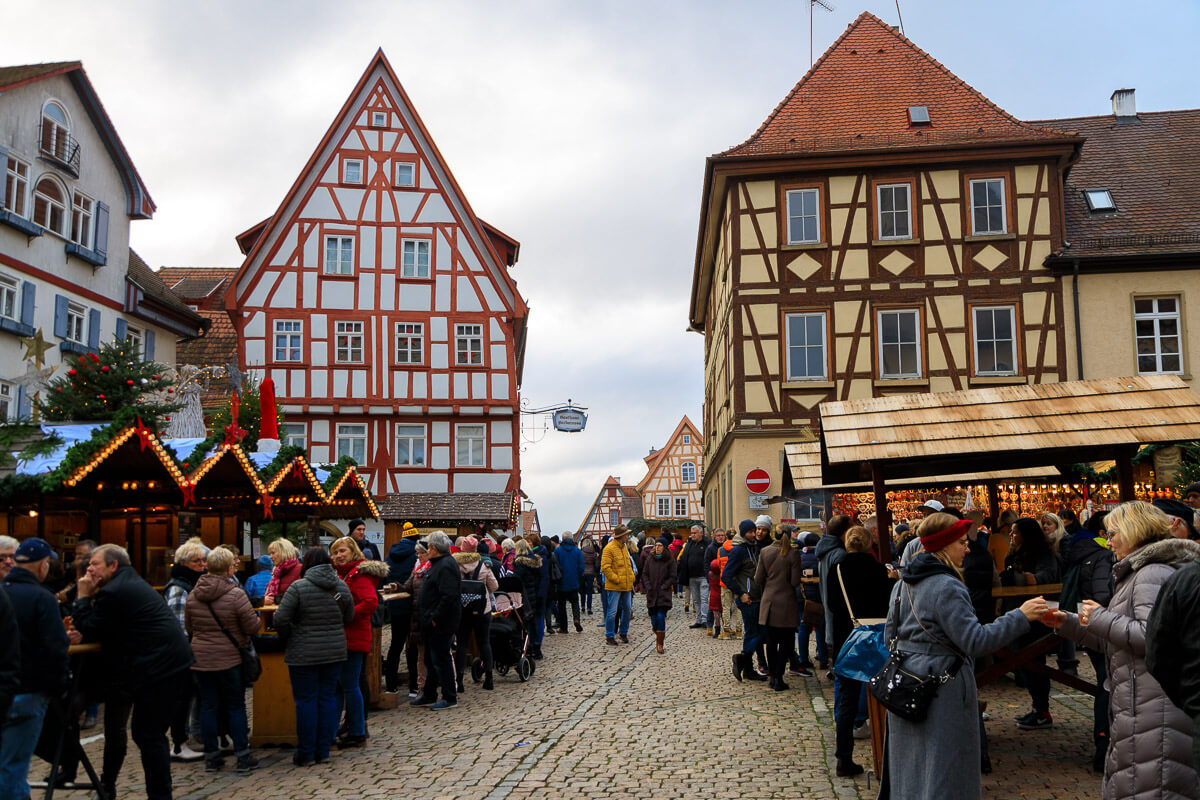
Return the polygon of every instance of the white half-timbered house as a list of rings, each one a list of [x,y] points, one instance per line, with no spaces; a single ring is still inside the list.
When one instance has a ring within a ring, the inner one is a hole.
[[[475,495],[494,503],[498,495],[519,493],[519,399],[527,309],[509,272],[517,258],[520,244],[477,218],[382,51],[378,52],[273,216],[237,237],[246,257],[225,297],[238,337],[241,364],[256,375],[272,377],[289,424],[287,438],[307,445],[316,463],[353,456],[377,498],[441,497],[438,505],[468,519]],[[431,524],[453,524],[419,503],[380,503],[385,516]]]
[[[703,437],[685,414],[664,447],[646,456],[647,474],[636,486],[643,503],[643,518],[657,520],[674,520],[701,519],[701,504],[700,479],[703,467]]]

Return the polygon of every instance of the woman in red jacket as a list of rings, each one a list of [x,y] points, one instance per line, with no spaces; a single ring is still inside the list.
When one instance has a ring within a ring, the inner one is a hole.
[[[347,584],[354,599],[354,618],[345,627],[347,646],[347,659],[343,664],[339,680],[341,705],[345,706],[347,733],[338,742],[340,748],[361,746],[366,741],[365,707],[359,680],[366,656],[371,650],[372,633],[370,619],[378,605],[377,588],[379,581],[390,573],[385,562],[365,560],[357,543],[352,537],[344,537],[335,541],[330,549],[331,558],[339,577]]]

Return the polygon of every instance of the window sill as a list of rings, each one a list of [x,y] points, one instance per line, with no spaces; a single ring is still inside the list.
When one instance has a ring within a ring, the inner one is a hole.
[[[930,381],[926,378],[880,378],[873,381],[874,388],[928,388]]]
[[[871,245],[876,247],[889,246],[898,246],[917,245],[922,242],[919,238],[901,238],[896,239],[879,239],[871,241]]]
[[[781,251],[800,251],[805,250],[828,249],[829,242],[800,242],[798,243],[789,243],[780,246]]]
[[[783,388],[789,390],[802,390],[831,389],[835,388],[835,382],[826,380],[796,380],[792,381],[787,381],[782,384]]]
[[[44,230],[41,226],[27,219],[16,214],[10,210],[0,209],[0,222],[9,226],[23,233],[28,236],[41,236]]]
[[[96,353],[97,350],[83,343],[71,341],[64,341],[59,344],[60,353],[68,354],[85,355],[91,353]]]
[[[996,234],[975,234],[964,237],[964,242],[980,242],[999,241],[1016,240],[1016,233],[998,233]]]
[[[35,332],[34,328],[30,325],[25,324],[13,319],[5,317],[0,317],[0,331],[1,331],[24,337],[33,336]]]
[[[342,273],[335,273],[321,272],[320,277],[324,279],[337,280],[357,280],[358,276],[357,272],[348,274]]]
[[[490,368],[484,364],[451,364],[450,369],[458,370],[477,371],[485,371]]]
[[[405,276],[397,274],[395,279],[400,282],[413,282],[432,283],[433,279],[433,276]]]
[[[65,245],[65,252],[70,256],[74,256],[94,266],[102,266],[106,265],[106,255],[85,247],[75,242],[70,242]]]
[[[305,361],[270,361],[265,365],[269,368],[277,369],[298,368],[308,369],[311,365]]]
[[[968,378],[968,383],[974,385],[1010,385],[1023,384],[1027,383],[1027,377],[1019,375],[1011,375],[1007,376],[973,376]]]

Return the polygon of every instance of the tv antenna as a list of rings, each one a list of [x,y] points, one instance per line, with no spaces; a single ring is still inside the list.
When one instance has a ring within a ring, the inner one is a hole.
[[[827,12],[833,13],[835,7],[826,0],[809,0],[810,8],[810,70],[814,63],[813,38],[813,11],[814,7],[820,7]]]

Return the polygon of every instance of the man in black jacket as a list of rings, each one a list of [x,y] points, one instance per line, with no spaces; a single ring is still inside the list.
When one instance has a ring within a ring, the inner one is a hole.
[[[13,698],[20,688],[20,658],[19,631],[14,610],[6,592],[0,591],[0,642],[11,643],[0,649],[0,720],[5,720]]]
[[[27,797],[30,793],[27,778],[31,758],[40,734],[48,705],[66,687],[68,638],[54,596],[41,585],[48,572],[52,550],[43,539],[31,538],[22,542],[15,552],[15,564],[1,584],[14,610],[19,630],[20,684],[0,731],[0,785],[14,797]]]
[[[101,782],[112,795],[125,754],[125,722],[132,713],[132,737],[140,749],[148,800],[171,800],[172,794],[170,763],[170,746],[166,734],[177,697],[191,677],[188,670],[194,660],[186,637],[161,596],[131,568],[127,551],[116,545],[104,544],[91,553],[87,574],[79,579],[74,614],[75,624],[86,642],[101,642],[106,683],[105,744]]]
[[[696,614],[696,621],[688,627],[695,629],[706,627],[709,589],[707,577],[708,568],[705,562],[705,554],[711,542],[704,534],[701,525],[693,525],[690,530],[689,539],[682,548],[678,561],[678,582],[688,587],[690,602]]]
[[[416,604],[419,625],[424,639],[427,677],[422,695],[411,701],[411,705],[428,705],[436,711],[457,706],[457,675],[451,654],[451,640],[459,626],[462,611],[461,572],[456,561],[449,557],[451,545],[449,537],[443,531],[437,531],[428,536],[429,567],[425,574]],[[437,702],[437,688],[440,682],[443,700]]]
[[[1163,585],[1147,623],[1146,632],[1146,662],[1149,672],[1156,678],[1171,701],[1193,718],[1193,765],[1200,773],[1200,642],[1195,632],[1200,628],[1200,562],[1193,562],[1187,566],[1178,570]]]

